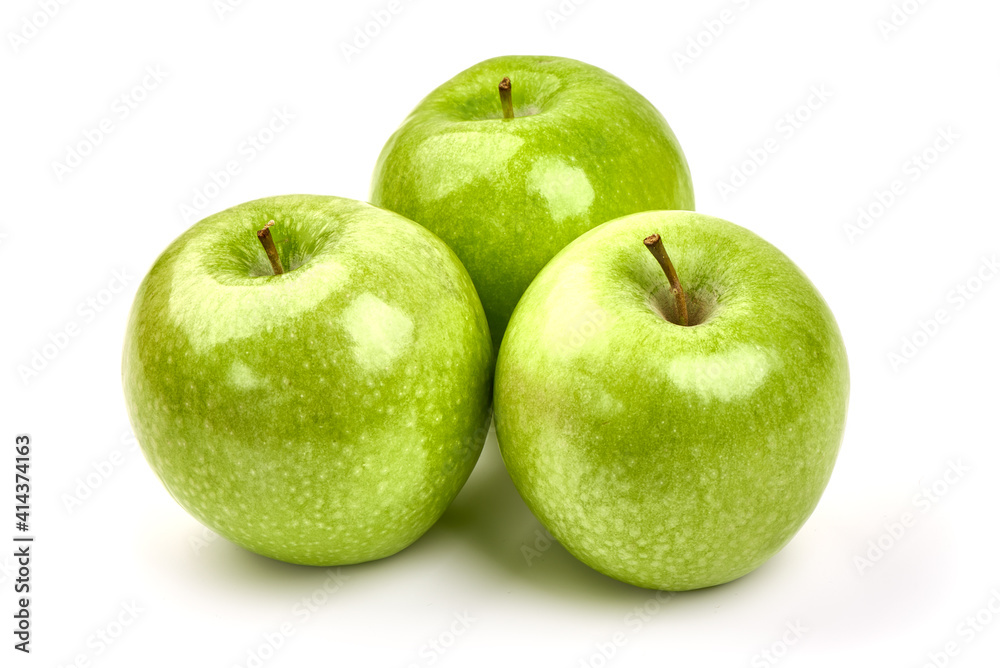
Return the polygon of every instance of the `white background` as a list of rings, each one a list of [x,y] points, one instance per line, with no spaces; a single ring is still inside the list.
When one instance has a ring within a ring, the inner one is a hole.
[[[288,622],[291,634],[262,665],[841,666],[921,666],[954,641],[949,666],[995,666],[1000,649],[1000,604],[998,397],[1000,281],[983,264],[1000,251],[996,209],[1000,8],[994,1],[908,2],[898,29],[885,35],[893,0],[656,2],[599,1],[557,3],[404,0],[386,26],[349,60],[342,49],[389,0],[357,3],[247,0],[220,14],[221,2],[67,2],[45,21],[35,0],[4,0],[0,65],[3,213],[0,224],[3,331],[1,537],[7,546],[13,532],[13,438],[22,431],[34,437],[33,654],[12,651],[12,549],[0,548],[2,664],[62,667],[81,657],[95,666],[176,665],[241,666]],[[126,315],[140,278],[167,244],[197,218],[246,200],[282,193],[322,193],[364,199],[376,156],[388,136],[426,92],[481,59],[511,53],[563,55],[594,63],[625,79],[661,109],[682,143],[693,173],[699,210],[750,227],[785,251],[812,277],[839,319],[851,361],[852,393],[846,438],[831,482],[813,517],[785,549],[757,572],[726,586],[669,597],[618,583],[579,564],[558,545],[547,546],[502,468],[493,435],[470,482],[437,526],[397,557],[340,570],[340,588],[305,618],[295,604],[321,590],[326,571],[277,563],[211,538],[167,494],[130,441],[120,382],[120,353]],[[113,130],[67,175],[53,168],[107,117]],[[240,145],[266,127],[277,107],[295,118],[249,162]],[[181,211],[230,159],[241,171],[187,220]],[[845,229],[898,178],[904,191],[858,236]],[[123,119],[116,99],[143,84],[146,68],[160,68],[165,75]],[[34,354],[75,324],[78,332],[34,376],[22,377]],[[781,120],[808,101],[815,86],[831,94],[789,134]],[[771,137],[778,147],[758,169],[741,165]],[[116,464],[95,489],[79,487],[117,451]],[[754,171],[733,193],[719,192],[735,170]],[[97,639],[120,618],[130,622],[109,646]],[[687,64],[675,58],[699,38],[704,46]],[[935,161],[914,174],[912,159],[926,152]],[[935,313],[944,317],[931,336],[918,334]],[[948,129],[957,137],[937,152],[934,138]],[[904,364],[891,360],[917,339]],[[959,304],[958,286],[979,291]],[[909,512],[911,526],[888,533]],[[943,479],[952,464],[964,473]],[[728,25],[712,24],[727,9]],[[91,495],[68,508],[67,498]]]

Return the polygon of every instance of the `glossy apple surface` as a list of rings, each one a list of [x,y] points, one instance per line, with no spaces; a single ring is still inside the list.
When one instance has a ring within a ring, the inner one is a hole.
[[[804,273],[776,248],[744,228],[722,220],[688,212],[646,212],[606,223],[571,243],[534,280],[513,314],[498,359],[495,384],[495,422],[503,459],[518,490],[535,515],[570,552],[595,569],[620,580],[647,588],[680,590],[704,587],[731,581],[757,568],[789,541],[814,510],[831,474],[844,431],[850,379],[845,348],[832,312]],[[681,326],[665,274],[643,244],[645,236],[659,233],[688,295],[692,326]]]
[[[513,308],[533,277],[562,247],[595,225],[636,211],[695,208],[690,174],[681,147],[664,118],[650,102],[618,78],[594,66],[564,58],[510,56],[483,61],[428,94],[385,145],[375,169],[371,191],[372,203],[400,213],[430,229],[454,249],[473,279],[487,314],[496,347],[499,343]],[[506,76],[512,81],[514,119],[503,119],[497,84]]]
[[[423,228],[395,214],[358,202],[333,197],[285,196],[248,202],[201,220],[173,242],[157,260],[137,291],[125,338],[122,376],[130,419],[148,462],[178,503],[209,528],[254,552],[289,562],[318,565],[350,564],[392,555],[417,539],[437,520],[469,476],[485,440],[489,419],[492,349],[485,317],[469,276],[447,246]],[[274,275],[255,232],[274,219],[273,238],[287,273]]]

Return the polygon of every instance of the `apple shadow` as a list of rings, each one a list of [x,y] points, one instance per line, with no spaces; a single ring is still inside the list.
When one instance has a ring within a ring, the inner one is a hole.
[[[304,565],[285,562],[255,553],[227,540],[221,538],[216,541],[218,544],[206,549],[202,560],[204,568],[217,573],[226,573],[226,576],[238,581],[273,582],[277,589],[284,589],[289,585],[308,584],[316,580],[321,580],[327,577],[330,571],[335,571],[339,568],[345,573],[349,568],[351,576],[378,569],[378,565],[385,560],[378,560],[349,566],[331,567]]]
[[[291,564],[256,554],[219,537],[207,543],[194,555],[188,545],[179,545],[174,534],[168,540],[161,531],[151,538],[151,550],[160,566],[188,579],[237,592],[245,591],[247,582],[254,583],[254,591],[270,591],[277,594],[290,590],[306,590],[322,584],[334,570],[351,579],[367,580],[398,575],[404,579],[412,576],[413,570],[448,570],[457,562],[475,570],[485,578],[470,578],[466,586],[475,587],[477,582],[512,584],[557,598],[603,607],[608,604],[630,607],[646,603],[659,592],[624,583],[596,571],[575,558],[546,531],[520,497],[503,464],[495,434],[492,428],[479,462],[463,489],[439,520],[425,535],[403,551],[382,559],[358,564],[329,568]],[[780,552],[761,568],[730,583],[671,595],[672,607],[682,602],[698,608],[710,608],[744,592],[762,596],[772,573],[782,571]]]
[[[287,597],[290,591],[306,595],[321,587],[327,587],[331,579],[336,583],[347,581],[357,582],[381,579],[389,571],[407,567],[395,556],[354,565],[325,567],[294,564],[259,555],[221,537],[211,539],[194,552],[187,543],[191,539],[190,522],[185,519],[187,539],[181,538],[181,531],[163,532],[144,541],[142,561],[176,583],[181,592],[194,585],[198,590],[224,592],[227,600],[253,602],[262,596],[280,599]],[[200,530],[196,535],[201,538],[203,534]]]
[[[525,586],[563,598],[569,597],[596,603],[637,603],[648,599],[652,592],[613,579],[595,571],[575,558],[545,530],[520,497],[504,466],[492,428],[476,468],[457,498],[423,540],[434,543],[445,538],[466,546],[482,568],[495,570],[499,577],[519,582]]]
[[[598,572],[577,559],[549,534],[524,503],[505,469],[492,428],[479,462],[465,487],[434,527],[419,542],[435,543],[444,539],[464,545],[476,556],[481,567],[495,570],[499,576],[561,599],[570,599],[586,604],[606,604],[643,605],[653,597],[662,596],[660,592],[624,583]],[[780,552],[758,569],[731,582],[696,590],[671,593],[672,606],[682,602],[698,608],[712,608],[741,595],[764,596],[771,577],[783,570]]]

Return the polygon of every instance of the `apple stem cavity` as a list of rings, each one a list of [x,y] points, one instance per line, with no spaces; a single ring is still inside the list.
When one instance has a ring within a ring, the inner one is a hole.
[[[269,228],[275,224],[274,220],[270,220],[263,228],[256,233],[265,251],[272,268],[274,275],[280,275],[284,273],[284,270]]]
[[[644,244],[657,261],[665,274],[671,286],[671,291],[674,296],[676,304],[679,324],[683,326],[689,326],[687,303],[685,294],[676,271],[665,249],[660,236],[654,233],[644,239]]]
[[[511,88],[511,82],[509,77],[504,77],[499,84],[499,91],[504,120],[514,119],[514,113]]]

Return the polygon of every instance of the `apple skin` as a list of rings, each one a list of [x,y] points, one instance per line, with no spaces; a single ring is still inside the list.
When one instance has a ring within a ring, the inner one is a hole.
[[[130,420],[148,462],[177,502],[204,525],[251,551],[287,562],[326,566],[356,563],[392,555],[413,542],[435,523],[466,481],[480,453],[489,425],[493,354],[486,319],[470,279],[453,252],[431,233],[403,217],[362,203],[334,197],[291,195],[246,202],[200,221],[175,240],[158,259],[138,289],[125,336],[122,379]],[[287,273],[274,276],[255,232],[273,218],[272,234]]]
[[[374,172],[370,197],[373,204],[398,212],[430,229],[453,248],[471,275],[488,316],[495,347],[499,347],[508,319],[520,296],[540,269],[565,245],[597,224],[635,212],[660,209],[694,209],[694,196],[687,162],[678,142],[664,118],[650,102],[618,78],[594,66],[566,58],[511,56],[491,59],[475,65],[434,90],[414,110],[383,148]],[[497,84],[506,76],[511,79],[515,119],[503,120]]]
[[[494,396],[495,423],[502,456],[517,490],[535,515],[572,554],[595,569],[621,581],[652,589],[685,590],[726,583],[757,568],[786,544],[812,513],[829,479],[844,431],[849,393],[849,373],[845,348],[832,312],[806,276],[779,250],[744,228],[716,218],[688,212],[646,212],[606,223],[569,244],[534,280],[514,312],[498,356]],[[643,245],[644,237],[658,232],[690,298],[693,327],[672,323],[675,304],[663,271]]]

